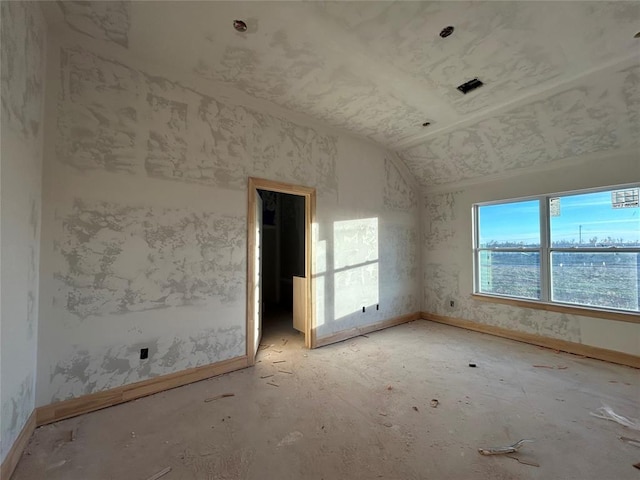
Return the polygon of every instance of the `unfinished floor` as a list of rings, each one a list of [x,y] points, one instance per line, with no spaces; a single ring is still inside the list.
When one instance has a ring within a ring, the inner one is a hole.
[[[640,472],[631,465],[640,461],[640,448],[618,438],[622,436],[640,438],[640,432],[589,415],[604,402],[624,416],[640,418],[640,376],[637,370],[425,321],[417,321],[312,351],[303,349],[301,336],[287,327],[266,332],[256,366],[37,429],[15,473],[14,480],[38,479],[59,480],[145,479],[170,466],[172,470],[161,479],[551,479],[639,479]],[[513,443],[522,438],[536,439],[516,454],[525,464],[506,456],[484,457],[476,449]],[[235,396],[204,402],[222,393],[231,393]],[[432,398],[439,400],[436,409],[431,406]]]

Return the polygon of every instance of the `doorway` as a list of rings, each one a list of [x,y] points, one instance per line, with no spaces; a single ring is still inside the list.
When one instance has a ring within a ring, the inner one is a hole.
[[[303,333],[306,348],[313,348],[315,342],[313,337],[314,327],[311,275],[312,253],[311,227],[315,210],[315,189],[262,179],[249,178],[248,190],[247,321],[247,355],[249,364],[253,365],[264,328],[288,328],[287,321],[291,319],[291,326]],[[301,227],[299,231],[291,231],[294,225]]]

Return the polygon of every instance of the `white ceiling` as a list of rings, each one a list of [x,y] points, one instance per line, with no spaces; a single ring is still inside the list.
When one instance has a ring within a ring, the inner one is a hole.
[[[424,186],[451,183],[547,163],[584,154],[636,147],[640,133],[640,40],[633,37],[640,29],[640,2],[181,2],[59,2],[55,12],[49,7],[49,21],[132,50],[134,54],[232,86],[254,96],[368,138],[397,152]],[[454,87],[477,76],[486,85],[464,96]],[[250,29],[240,34],[231,28],[234,19],[245,19]],[[452,24],[456,31],[446,40],[439,37],[440,29]],[[429,128],[420,126],[425,121],[433,122]]]

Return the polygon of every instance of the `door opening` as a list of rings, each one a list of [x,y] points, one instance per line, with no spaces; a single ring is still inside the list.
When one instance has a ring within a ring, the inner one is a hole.
[[[315,205],[315,189],[254,178],[249,178],[247,306],[247,356],[250,364],[254,364],[263,333],[273,336],[284,335],[295,340],[293,334],[296,329],[303,334],[306,348],[313,348],[314,343],[311,273],[311,228]]]
[[[294,343],[304,341],[303,337],[296,334],[296,330],[304,335],[304,318],[297,314],[300,310],[298,302],[304,301],[304,292],[298,292],[300,285],[304,286],[305,276],[305,247],[304,206],[305,198],[301,196],[258,189],[258,193],[261,198],[262,207],[261,250],[261,261],[262,335],[263,343],[268,344],[285,339]],[[297,308],[294,312],[294,303]]]

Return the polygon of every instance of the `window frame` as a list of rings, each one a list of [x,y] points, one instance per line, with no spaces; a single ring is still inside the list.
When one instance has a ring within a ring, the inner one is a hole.
[[[585,253],[593,252],[640,253],[640,247],[553,247],[551,243],[551,225],[549,207],[551,198],[633,188],[640,188],[640,183],[627,183],[629,184],[613,185],[545,194],[474,203],[472,207],[473,284],[472,295],[481,299],[498,303],[517,304],[536,307],[546,310],[555,310],[567,313],[566,309],[582,311],[579,315],[587,311],[596,313],[584,316],[598,316],[599,312],[605,313],[610,312],[614,318],[640,323],[640,312],[616,308],[564,302],[552,299],[552,282],[551,259],[553,252]],[[480,247],[479,222],[479,208],[485,206],[511,204],[538,199],[539,205],[540,247]],[[480,251],[515,252],[539,252],[540,257],[540,294],[539,299],[502,294],[482,292],[480,288]]]

